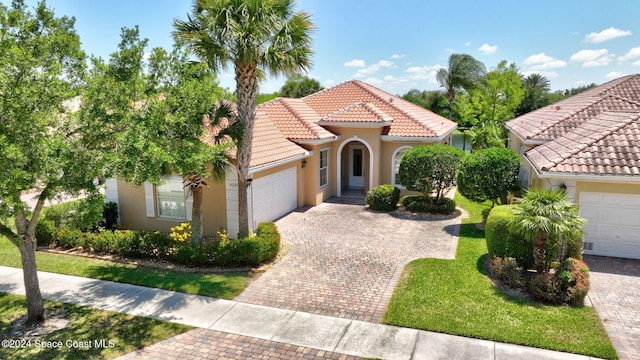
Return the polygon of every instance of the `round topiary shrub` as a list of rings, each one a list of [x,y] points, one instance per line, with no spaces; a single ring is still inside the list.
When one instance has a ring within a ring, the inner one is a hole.
[[[560,266],[556,271],[555,276],[560,286],[562,301],[574,305],[583,305],[584,301],[589,289],[589,271],[588,267],[583,261],[573,258],[567,258],[562,262]]]
[[[455,201],[452,199],[443,197],[439,203],[435,198],[422,196],[423,195],[406,195],[399,201],[407,210],[414,212],[419,212],[443,214],[450,214],[454,212],[456,207]]]
[[[525,269],[534,267],[533,254],[533,246],[532,242],[526,240],[509,230],[509,224],[515,216],[511,210],[517,205],[503,205],[494,207],[488,215],[485,225],[485,235],[489,256],[508,257],[515,258],[518,264]]]
[[[396,187],[392,185],[388,184],[384,184],[375,187],[368,191],[365,199],[366,203],[370,208],[374,210],[389,211],[395,210],[400,197],[400,190]]]

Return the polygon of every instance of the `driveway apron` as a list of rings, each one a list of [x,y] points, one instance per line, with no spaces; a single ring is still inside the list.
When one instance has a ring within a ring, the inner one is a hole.
[[[368,210],[361,199],[334,198],[317,206],[301,208],[275,222],[283,239],[290,247],[289,253],[264,274],[254,281],[234,300],[255,304],[363,321],[376,322],[380,321],[404,267],[409,261],[419,258],[433,258],[454,259],[461,217],[459,212],[451,216],[417,215],[396,211],[390,213]]]
[[[626,259],[596,256],[585,256],[584,260],[590,268],[590,290],[588,296],[599,316],[621,360],[640,359],[640,302],[637,298],[640,294],[640,260]]]

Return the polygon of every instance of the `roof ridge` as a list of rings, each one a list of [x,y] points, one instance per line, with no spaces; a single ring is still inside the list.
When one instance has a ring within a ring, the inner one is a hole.
[[[602,96],[607,92],[611,91],[613,89],[621,86],[634,78],[640,77],[640,74],[635,73],[637,74],[632,74],[620,77],[621,78],[614,79],[599,86],[596,86],[593,90],[605,87],[600,92],[599,90],[598,95]]]
[[[395,110],[399,112],[405,116],[412,122],[423,129],[429,132],[433,133],[433,129],[430,128],[423,123],[418,119],[404,110],[397,106],[392,106]],[[357,80],[353,80],[356,85],[368,93],[376,98],[383,103],[386,104],[386,100],[377,94],[374,93],[369,89],[365,87],[365,83],[363,83]],[[378,88],[376,89],[390,95],[392,100],[391,103],[396,100],[407,101],[386,91]],[[374,87],[372,85],[366,84],[366,85]]]
[[[295,100],[292,98],[278,98],[287,111],[291,113],[296,119],[300,123],[313,134],[316,138],[320,137],[320,135],[317,130],[313,129],[304,119],[298,112],[298,111],[293,108],[286,100]],[[308,106],[305,102],[300,99],[303,104],[307,105]]]

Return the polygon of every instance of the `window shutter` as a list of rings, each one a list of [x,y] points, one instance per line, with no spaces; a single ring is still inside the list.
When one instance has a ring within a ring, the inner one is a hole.
[[[145,182],[144,185],[145,196],[146,216],[149,217],[155,217],[155,209],[154,192],[154,188],[153,184],[149,182]]]
[[[186,218],[187,222],[192,220],[193,200],[193,194],[189,191],[185,189],[185,194],[189,194],[186,198],[185,205]]]

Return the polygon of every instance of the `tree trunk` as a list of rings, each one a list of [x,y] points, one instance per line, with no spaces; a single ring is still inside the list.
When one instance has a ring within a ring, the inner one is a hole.
[[[239,227],[239,231],[238,238],[243,238],[249,236],[248,201],[247,193],[248,183],[248,171],[250,166],[252,142],[253,129],[255,118],[256,98],[258,89],[256,64],[252,63],[235,63],[236,83],[236,88],[238,119],[241,123],[243,127],[243,133],[238,145],[236,155],[237,161],[236,165],[238,174]]]
[[[40,291],[36,263],[36,254],[35,256],[36,243],[35,238],[28,236],[23,236],[19,248],[21,255],[23,273],[27,303],[28,314],[27,321],[30,324],[43,322],[45,318],[45,311],[42,296]]]
[[[198,247],[202,246],[203,227],[202,218],[202,201],[203,191],[202,186],[196,186],[191,190],[192,192],[193,201],[192,208],[192,226],[191,245],[194,247]]]
[[[546,249],[546,238],[542,235],[538,235],[534,240],[533,253],[534,261],[537,273],[543,273],[545,269],[546,252],[545,247]]]
[[[36,261],[36,249],[37,245],[35,235],[35,225],[41,209],[44,203],[44,198],[40,198],[32,215],[31,221],[27,221],[24,210],[22,209],[18,210],[16,214],[15,221],[17,232],[17,236],[13,238],[18,241],[17,245],[20,251],[27,304],[28,314],[27,319],[27,323],[32,324],[44,321],[45,317],[45,311],[42,297],[39,286]]]

